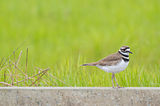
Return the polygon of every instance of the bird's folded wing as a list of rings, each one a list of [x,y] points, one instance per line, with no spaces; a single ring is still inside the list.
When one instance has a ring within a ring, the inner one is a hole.
[[[112,66],[117,64],[121,61],[121,57],[117,54],[113,54],[111,55],[110,55],[97,62],[98,64],[96,65],[107,66]]]

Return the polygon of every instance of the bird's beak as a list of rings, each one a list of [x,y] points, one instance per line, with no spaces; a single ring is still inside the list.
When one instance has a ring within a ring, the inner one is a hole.
[[[130,51],[128,52],[132,54],[132,52]]]

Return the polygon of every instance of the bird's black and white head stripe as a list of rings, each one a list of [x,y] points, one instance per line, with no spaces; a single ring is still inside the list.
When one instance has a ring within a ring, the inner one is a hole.
[[[129,60],[129,53],[133,53],[129,50],[131,49],[127,46],[122,46],[119,50],[118,52],[123,56],[122,59],[126,62],[130,61]]]

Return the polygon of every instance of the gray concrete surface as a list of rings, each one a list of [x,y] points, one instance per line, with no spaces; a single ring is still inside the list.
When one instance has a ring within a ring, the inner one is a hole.
[[[1,87],[0,90],[0,106],[160,106],[160,88],[158,87],[149,87],[131,88],[133,87],[128,88],[114,89],[106,87]]]

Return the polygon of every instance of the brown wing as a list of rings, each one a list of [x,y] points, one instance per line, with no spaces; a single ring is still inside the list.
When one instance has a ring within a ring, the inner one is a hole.
[[[115,65],[121,61],[121,55],[120,57],[119,53],[114,53],[116,54],[112,54],[97,62],[97,65],[106,66],[106,65],[109,66]]]

